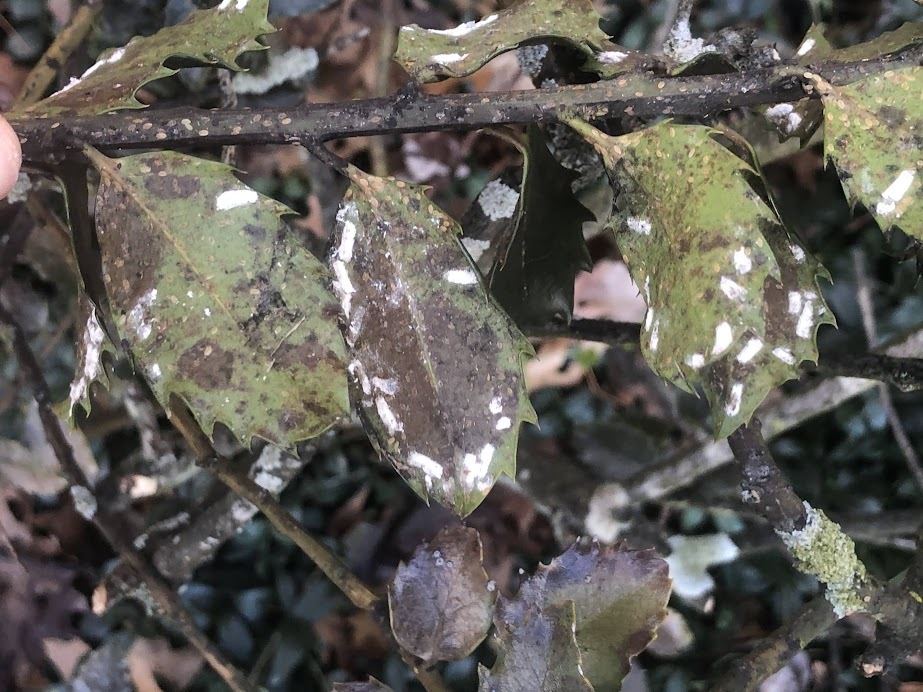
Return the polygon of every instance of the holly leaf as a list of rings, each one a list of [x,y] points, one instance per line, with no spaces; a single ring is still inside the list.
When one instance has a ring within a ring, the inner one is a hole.
[[[630,658],[644,649],[653,638],[657,627],[666,615],[666,606],[670,593],[670,582],[667,563],[650,551],[633,551],[618,547],[605,547],[593,544],[575,544],[547,566],[540,565],[536,573],[525,582],[517,595],[511,599],[500,597],[497,604],[495,622],[502,666],[491,671],[491,675],[511,668],[513,664],[505,658],[515,651],[516,672],[521,676],[532,666],[529,653],[518,648],[540,641],[538,656],[548,658],[552,654],[546,652],[553,648],[557,657],[571,656],[564,643],[567,634],[575,638],[580,657],[565,662],[573,687],[506,687],[501,685],[499,689],[593,689],[589,685],[602,690],[617,689],[623,677],[628,673]],[[575,620],[569,620],[568,611],[572,605]],[[589,684],[579,683],[579,677],[585,677]]]
[[[510,615],[502,605],[498,605],[498,630],[496,642],[501,651],[493,668],[489,670],[479,666],[479,692],[531,692],[539,689],[545,692],[593,692],[593,687],[583,674],[580,651],[575,637],[576,625],[575,605],[573,601],[547,605],[543,610],[525,611],[517,609]]]
[[[388,599],[392,631],[399,645],[422,663],[431,664],[436,662],[461,660],[468,656],[485,637],[489,631],[496,594],[494,582],[489,581],[482,565],[483,556],[481,543],[477,530],[451,524],[429,542],[419,547],[409,563],[400,565],[388,589]]]
[[[100,174],[96,222],[107,294],[122,338],[158,400],[167,409],[174,394],[187,403],[205,432],[210,434],[216,420],[224,422],[245,445],[255,434],[289,450],[296,442],[320,434],[348,411],[344,345],[336,324],[336,302],[325,287],[326,269],[302,246],[279,217],[291,210],[237,181],[230,166],[174,152],[153,152],[112,160],[89,148],[87,154]]]
[[[12,113],[11,117],[51,118],[66,115],[97,115],[120,109],[136,109],[146,107],[134,96],[138,89],[149,82],[175,74],[178,70],[165,67],[164,63],[171,58],[180,58],[207,65],[218,65],[236,71],[243,70],[237,63],[237,58],[245,52],[265,49],[255,38],[276,30],[267,20],[268,0],[224,0],[212,9],[193,11],[183,23],[163,29],[150,37],[136,37],[123,47],[104,51],[96,63],[62,89],[43,100],[17,113]]]
[[[923,41],[923,22],[907,22],[895,30],[886,32],[869,41],[839,49],[835,48],[824,36],[822,27],[814,24],[810,27],[795,53],[795,57],[798,63],[804,65],[818,64],[822,62],[857,62],[865,60],[879,60],[902,51]]]
[[[589,60],[585,68],[607,77],[631,71],[647,63],[648,57],[613,44],[599,26],[600,18],[589,0],[522,0],[507,9],[447,30],[424,29],[414,24],[401,27],[394,59],[419,83],[434,82],[446,77],[462,77],[471,74],[495,57],[528,42],[550,41],[563,43],[581,52]]]
[[[818,77],[812,78],[823,100],[825,129],[824,144],[826,160],[835,166],[847,197],[852,204],[862,203],[869,211],[884,232],[897,225],[909,235],[923,240],[923,170],[920,151],[923,136],[923,67],[910,67],[869,76],[845,86],[836,87]]]
[[[514,477],[516,449],[520,422],[536,420],[523,381],[522,358],[533,353],[530,345],[486,291],[476,267],[460,242],[458,224],[426,199],[423,187],[371,176],[349,166],[350,185],[337,216],[337,246],[330,259],[345,321],[343,327],[349,351],[353,397],[373,443],[423,499],[435,499],[463,517],[480,504],[501,473]]]
[[[109,388],[109,379],[103,363],[103,353],[108,352],[114,360],[117,356],[116,349],[106,334],[97,315],[95,307],[83,291],[79,293],[78,306],[79,324],[83,324],[80,340],[77,345],[77,364],[74,378],[70,387],[66,411],[62,411],[62,416],[73,421],[73,408],[79,404],[87,414],[91,409],[90,390],[93,382]]]
[[[583,224],[595,218],[577,199],[571,187],[578,174],[562,166],[551,153],[540,130],[533,126],[528,129],[524,160],[523,182],[515,212],[509,221],[510,226],[501,237],[505,238],[488,278],[491,292],[518,325],[543,325],[555,322],[568,323],[572,317],[574,300],[574,280],[578,272],[591,269],[590,257],[583,235]],[[485,202],[482,198],[479,203],[483,210]]]
[[[751,166],[713,139],[718,132],[703,126],[687,126],[666,122],[620,137],[612,137],[576,120],[571,124],[594,144],[603,157],[617,194],[618,215],[612,221],[620,248],[635,282],[642,288],[648,309],[642,331],[642,351],[655,372],[691,393],[700,384],[710,404],[716,436],[724,437],[746,421],[772,388],[798,375],[798,363],[817,358],[815,338],[819,324],[834,323],[817,286],[816,276],[825,272],[785,231],[775,213],[750,184],[760,176]]]

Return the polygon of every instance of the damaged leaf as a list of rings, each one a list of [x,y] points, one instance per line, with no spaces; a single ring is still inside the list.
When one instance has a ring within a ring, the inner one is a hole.
[[[747,420],[772,388],[798,375],[799,362],[817,359],[815,336],[819,324],[834,322],[818,289],[815,277],[825,271],[785,231],[775,213],[750,184],[760,176],[752,167],[713,139],[717,131],[701,126],[687,126],[666,122],[620,137],[612,137],[576,120],[572,123],[602,154],[616,190],[619,214],[612,220],[622,254],[649,307],[642,332],[642,351],[655,372],[691,393],[700,384],[710,404],[716,437],[725,437]]]
[[[344,346],[335,322],[336,303],[324,285],[327,275],[323,266],[302,246],[279,217],[290,210],[238,182],[229,166],[173,152],[139,154],[114,160],[88,148],[87,154],[101,175],[96,220],[106,289],[121,335],[160,403],[167,409],[174,394],[186,402],[207,435],[220,420],[246,445],[254,434],[285,448],[322,432],[348,411]]]
[[[512,667],[521,675],[534,666],[525,650],[519,653],[520,647],[537,640],[542,649],[570,659],[565,667],[570,669],[569,680],[573,687],[498,687],[503,690],[534,689],[593,689],[578,681],[584,676],[597,690],[615,690],[628,671],[630,658],[642,651],[653,638],[657,626],[664,619],[671,586],[667,564],[651,551],[633,551],[618,547],[605,547],[593,544],[575,544],[545,567],[541,565],[513,599],[499,598],[496,610],[497,639],[502,651],[491,677]],[[564,643],[568,637],[575,637],[579,655],[572,658]],[[576,620],[568,618],[571,606]]]
[[[834,164],[850,204],[862,203],[869,211],[884,232],[897,225],[909,235],[923,240],[923,159],[920,154],[923,136],[923,67],[913,67],[869,76],[846,86],[836,87],[815,76],[814,82],[823,99],[825,129],[824,146],[826,159]]]
[[[571,186],[578,174],[562,166],[552,155],[540,130],[533,126],[527,132],[522,189],[506,230],[488,281],[492,294],[518,325],[539,325],[570,322],[574,307],[574,281],[577,273],[591,269],[590,257],[583,235],[583,222],[594,220],[593,214],[577,200]],[[478,201],[482,209],[487,209],[483,194]]]
[[[613,44],[599,26],[600,18],[589,0],[523,0],[506,9],[448,30],[425,29],[413,24],[401,28],[394,58],[420,83],[434,82],[447,77],[462,77],[473,73],[494,57],[524,44],[544,40],[563,43],[581,52],[589,60],[585,68],[607,77],[631,71],[645,63],[648,57]]]
[[[502,601],[498,606],[496,642],[501,651],[496,663],[489,672],[484,666],[479,666],[480,692],[532,692],[539,689],[545,692],[592,692],[594,688],[584,676],[580,651],[576,639],[576,617],[574,601],[568,600],[561,603],[550,604],[539,610],[516,610],[515,614],[507,614]]]
[[[150,37],[136,37],[123,47],[106,51],[80,78],[73,78],[67,86],[36,104],[18,113],[12,113],[11,117],[27,116],[37,118],[48,118],[66,115],[96,115],[120,109],[137,109],[145,106],[134,97],[137,90],[151,81],[173,75],[178,70],[165,67],[164,62],[173,57],[210,65],[218,65],[236,71],[243,69],[237,64],[237,58],[245,52],[265,49],[255,38],[276,30],[267,20],[268,0],[224,0],[212,9],[193,11],[182,24],[165,28]]]
[[[330,259],[342,308],[353,395],[373,443],[423,499],[434,499],[464,517],[480,504],[501,473],[513,477],[520,422],[536,420],[523,383],[522,358],[533,353],[530,345],[485,290],[477,268],[460,243],[458,224],[426,199],[423,187],[371,176],[349,166],[351,183],[337,216],[337,246]]]
[[[482,546],[477,530],[457,525],[450,525],[417,550],[409,563],[400,565],[388,589],[388,599],[392,630],[399,645],[417,659],[428,665],[441,661],[461,660],[470,654],[485,637],[490,627],[496,589],[494,582],[489,581],[482,565]]]
[[[96,308],[85,293],[81,290],[78,301],[78,324],[83,325],[80,330],[80,339],[77,345],[77,364],[74,378],[71,383],[65,416],[72,419],[74,407],[80,405],[87,414],[91,409],[90,390],[94,382],[108,389],[110,384],[103,360],[103,353],[108,352],[112,358],[116,358],[116,349],[106,334],[97,314]]]
[[[869,41],[838,49],[833,47],[824,35],[822,27],[812,24],[795,53],[798,63],[804,65],[816,64],[827,61],[836,62],[856,62],[866,60],[878,60],[902,51],[923,41],[923,22],[907,22],[895,30],[886,32]]]

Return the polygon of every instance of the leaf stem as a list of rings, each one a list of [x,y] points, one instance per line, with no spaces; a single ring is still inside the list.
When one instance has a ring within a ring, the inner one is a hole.
[[[229,460],[216,456],[208,439],[186,407],[174,398],[170,408],[170,419],[192,449],[200,466],[208,470],[231,490],[257,507],[280,533],[292,540],[343,593],[358,609],[369,610],[380,600],[350,570],[348,566],[328,548],[310,535],[278,501],[265,489],[235,467]]]

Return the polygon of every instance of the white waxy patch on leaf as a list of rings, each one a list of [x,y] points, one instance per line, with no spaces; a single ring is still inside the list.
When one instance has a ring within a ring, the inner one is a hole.
[[[912,184],[917,172],[909,169],[901,172],[891,185],[882,193],[881,199],[876,206],[876,213],[884,216],[893,214],[898,204],[903,198]]]
[[[467,237],[462,239],[462,243],[464,247],[473,261],[477,262],[486,250],[490,248],[490,241]]]
[[[727,416],[734,416],[739,413],[742,401],[744,389],[744,383],[734,383],[731,388],[725,409]]]
[[[795,362],[795,357],[791,350],[783,347],[777,347],[772,350],[772,353],[776,358],[789,365],[793,365]]]
[[[751,338],[737,356],[737,361],[744,364],[750,362],[761,350],[764,344],[762,340],[758,338]]]
[[[796,334],[800,337],[806,339],[811,338],[811,331],[814,325],[814,296],[806,295],[804,305],[798,319],[796,326]]]
[[[728,277],[722,276],[719,283],[721,291],[729,298],[733,300],[742,300],[746,298],[747,294],[747,290],[742,286]]]
[[[445,272],[443,278],[448,282],[461,285],[473,285],[478,283],[478,279],[475,273],[469,268],[463,269],[452,269]]]
[[[423,471],[428,476],[438,478],[442,478],[443,474],[443,466],[429,457],[416,451],[411,451],[408,456],[407,461],[408,464]]]
[[[750,272],[753,266],[752,260],[744,247],[742,247],[735,251],[733,257],[734,266],[738,273],[743,274]]]
[[[794,105],[789,103],[781,103],[767,109],[765,112],[766,117],[776,124],[784,134],[791,134],[796,131],[803,119],[801,115],[796,111]]]
[[[628,53],[620,51],[605,51],[600,53],[596,57],[601,63],[608,64],[616,64],[621,62],[628,57]]]
[[[799,314],[802,310],[804,297],[800,292],[794,291],[790,291],[788,294],[788,313],[792,315]]]
[[[426,29],[428,33],[452,37],[457,38],[465,36],[474,31],[490,24],[498,18],[497,13],[486,17],[478,21],[471,21],[463,23],[453,28],[444,30],[434,29]]]
[[[645,236],[650,235],[652,228],[651,222],[648,220],[630,216],[626,219],[626,223],[631,230]]]
[[[462,61],[468,56],[468,54],[450,53],[442,54],[433,55],[431,58],[433,62],[442,65],[447,65]]]
[[[701,369],[705,364],[705,358],[704,354],[698,353],[694,353],[689,355],[685,358],[685,363],[689,366],[695,369]]]
[[[259,199],[259,195],[257,191],[252,189],[236,189],[222,192],[216,197],[216,211],[224,211],[256,203]]]
[[[789,247],[796,262],[801,263],[805,261],[806,257],[806,253],[802,247],[792,242]]]
[[[812,50],[816,42],[814,38],[807,38],[801,45],[796,52],[796,56],[800,57],[805,55]]]
[[[404,427],[402,422],[398,420],[383,396],[379,396],[375,398],[375,405],[379,416],[389,433],[393,435],[398,432],[403,431]]]
[[[354,378],[358,380],[362,389],[363,393],[367,396],[371,395],[372,391],[372,386],[363,366],[358,360],[353,360],[348,366],[347,370]]]
[[[649,343],[649,347],[651,351],[656,351],[659,345],[659,335],[660,319],[658,318],[653,324],[650,331]]]
[[[501,416],[498,420],[495,426],[495,430],[502,431],[511,428],[512,422],[510,418],[506,416]]]
[[[148,311],[157,299],[157,289],[151,289],[141,297],[134,307],[129,312],[127,319],[127,326],[143,341],[150,337],[152,330],[152,323],[148,317]]]
[[[83,369],[79,377],[73,381],[70,387],[69,397],[71,409],[84,397],[91,382],[97,378],[102,371],[101,357],[105,334],[97,319],[95,311],[91,306],[83,337]]]
[[[501,397],[497,396],[492,398],[489,404],[489,411],[493,414],[500,414],[502,411],[502,401]]]
[[[520,197],[520,193],[499,180],[491,180],[479,194],[477,199],[482,211],[490,220],[494,221],[512,217],[515,212]]]
[[[729,323],[725,321],[717,325],[715,332],[715,339],[712,351],[713,355],[719,355],[725,351],[731,346],[733,339],[733,331]]]
[[[392,396],[397,392],[398,387],[397,380],[393,378],[385,379],[375,376],[371,378],[371,384],[378,390],[385,394]]]
[[[153,380],[159,380],[162,376],[162,372],[159,364],[155,363],[148,368],[148,373],[149,377]]]

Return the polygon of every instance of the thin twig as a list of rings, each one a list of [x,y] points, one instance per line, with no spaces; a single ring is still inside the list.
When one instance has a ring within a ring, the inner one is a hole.
[[[85,38],[102,9],[104,3],[100,0],[91,0],[78,8],[67,27],[62,30],[49,48],[30,72],[12,107],[16,108],[31,105],[41,99],[61,68],[73,52]]]
[[[177,625],[182,633],[234,692],[257,692],[258,688],[250,683],[208,640],[197,627],[192,616],[172,588],[144,557],[124,538],[109,514],[96,508],[89,481],[75,458],[74,452],[62,430],[60,421],[54,411],[52,397],[40,365],[30,347],[22,328],[0,304],[0,321],[12,328],[14,349],[20,366],[25,371],[35,399],[45,436],[71,485],[73,495],[82,495],[91,501],[92,510],[85,512],[123,561],[135,571],[148,589],[162,612]]]
[[[881,383],[878,387],[880,401],[895,440],[919,489],[923,490],[923,466],[908,436],[895,407],[892,396],[887,384]],[[870,279],[866,270],[862,250],[858,248],[853,248],[853,261],[857,284],[857,298],[868,347],[873,348],[878,341],[877,328],[872,299]]]
[[[277,530],[294,542],[349,599],[358,609],[369,610],[379,600],[350,570],[346,564],[328,548],[311,536],[273,496],[270,492],[248,477],[245,472],[238,471],[228,460],[216,456],[209,441],[187,409],[177,402],[170,408],[171,420],[189,444],[200,465],[212,473],[232,491],[257,507]]]

